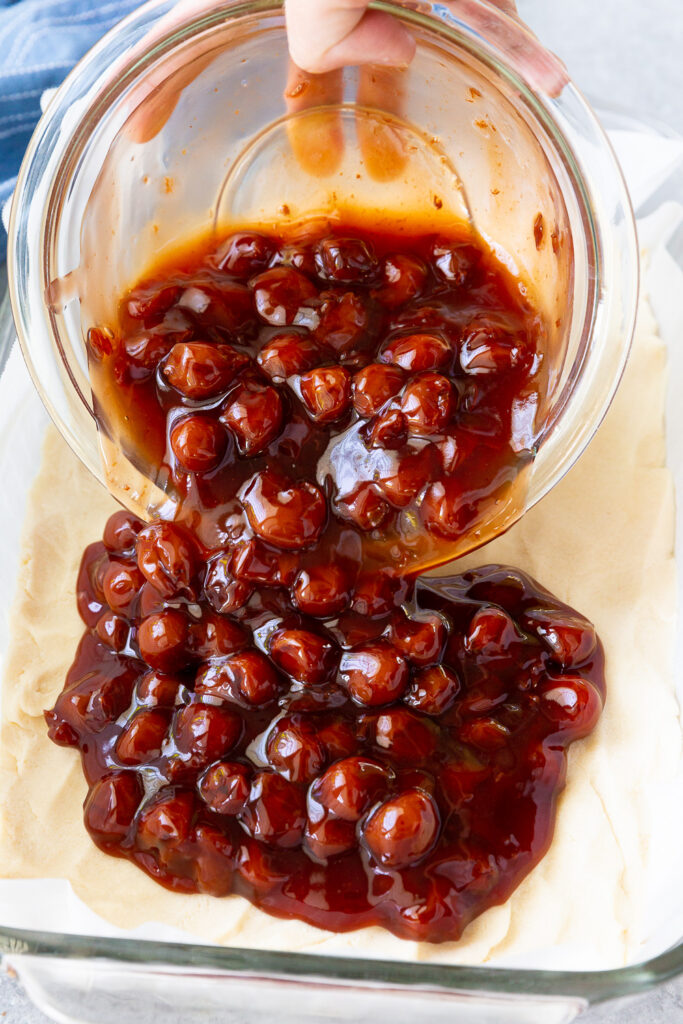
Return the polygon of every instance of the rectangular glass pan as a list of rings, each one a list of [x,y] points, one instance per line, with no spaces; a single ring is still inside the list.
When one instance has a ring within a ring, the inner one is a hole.
[[[54,1019],[99,1024],[145,1024],[162,1017],[167,1024],[234,1020],[242,1024],[275,1016],[283,1024],[305,1021],[374,1021],[378,1016],[403,1024],[419,1016],[430,1021],[470,1022],[474,1024],[559,1024],[573,1019],[585,1006],[619,996],[634,995],[683,972],[683,939],[680,919],[657,926],[649,948],[660,953],[644,963],[609,971],[579,972],[413,964],[305,954],[246,950],[208,945],[131,940],[12,928],[0,918],[0,951],[6,965],[15,969],[33,1001]],[[640,217],[664,216],[680,227],[671,233],[663,259],[674,259],[683,270],[683,227],[678,212],[683,198],[683,149],[675,136],[631,123],[628,118],[610,111],[602,116],[615,139],[631,182],[637,179],[637,168],[627,166],[644,147],[663,147],[658,181],[633,192]],[[668,418],[670,462],[679,490],[683,494],[683,412],[677,395],[683,378],[671,368]],[[12,503],[17,533],[0,550],[0,579],[15,579],[18,558],[21,497],[5,472],[0,448],[0,470],[4,485],[1,499]],[[659,309],[656,273],[645,280],[658,317],[670,339],[683,321],[683,310]],[[37,415],[34,437],[10,429],[3,444],[21,444],[26,457],[35,461],[46,417]],[[14,337],[6,301],[0,310],[0,370],[3,366]],[[0,623],[0,652],[6,644],[6,620]],[[4,387],[10,402],[27,398]],[[678,534],[681,538],[683,507],[678,509]],[[683,631],[679,631],[679,666],[683,649]],[[680,859],[680,851],[668,851],[673,858]]]

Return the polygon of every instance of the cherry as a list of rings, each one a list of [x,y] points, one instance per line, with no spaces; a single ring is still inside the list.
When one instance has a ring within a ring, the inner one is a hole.
[[[143,521],[126,510],[121,509],[110,516],[105,526],[103,534],[103,542],[108,551],[112,554],[120,556],[128,556],[134,553],[137,536],[144,525]]]
[[[170,431],[170,446],[180,466],[187,471],[198,473],[206,473],[216,468],[222,459],[227,446],[227,439],[224,431],[216,421],[205,415],[191,415],[176,422]]]
[[[115,749],[116,755],[120,763],[130,766],[148,763],[157,759],[161,756],[162,745],[166,737],[168,725],[168,717],[164,711],[155,709],[148,709],[137,712],[131,719],[118,738]]]
[[[332,293],[322,293],[321,304],[318,311],[319,321],[315,331],[316,338],[339,356],[343,357],[359,346],[366,336],[369,328],[370,317],[367,305],[360,296],[348,291],[340,295]]]
[[[173,708],[179,701],[182,693],[183,685],[177,677],[153,670],[146,673],[138,681],[136,688],[136,697],[138,702],[152,706]]]
[[[125,615],[129,613],[133,602],[137,597],[144,580],[142,575],[136,566],[125,562],[111,561],[104,575],[103,582],[103,589],[104,597],[111,610]]]
[[[437,612],[419,612],[410,618],[400,611],[393,616],[391,631],[391,641],[398,652],[414,665],[419,666],[431,665],[440,660],[448,634],[444,618]]]
[[[374,742],[377,747],[389,754],[392,760],[409,766],[422,764],[429,761],[433,755],[439,739],[438,732],[431,721],[416,714],[407,708],[398,706],[389,708],[378,716],[374,724]]]
[[[350,495],[337,499],[336,504],[336,511],[339,516],[354,523],[363,530],[368,531],[378,528],[387,518],[391,512],[391,508],[372,484],[363,484]]]
[[[282,680],[266,656],[253,648],[229,657],[223,664],[211,666],[199,675],[195,687],[195,692],[230,700],[235,695],[250,705],[259,706],[264,705],[277,698],[282,688]]]
[[[462,287],[468,283],[480,259],[479,252],[475,246],[464,243],[454,243],[449,240],[439,239],[433,244],[431,256],[438,273],[445,280]]]
[[[233,654],[245,648],[249,643],[249,635],[245,629],[237,623],[226,617],[212,612],[205,612],[200,621],[192,624],[190,628],[193,652],[199,659],[218,658]]]
[[[384,261],[382,267],[382,284],[374,294],[377,299],[386,307],[393,309],[417,297],[422,291],[427,281],[428,274],[427,267],[421,259],[413,256],[399,254],[388,256]]]
[[[238,582],[250,585],[259,584],[270,586],[288,586],[293,582],[297,568],[297,558],[292,553],[275,551],[258,538],[240,541],[235,546],[230,564],[231,573],[235,576]]]
[[[142,849],[154,849],[163,855],[188,840],[195,811],[195,801],[192,793],[168,787],[159,790],[153,800],[147,803],[139,815],[137,833],[137,842]]]
[[[438,474],[439,466],[438,454],[432,444],[418,450],[409,448],[396,456],[395,460],[380,472],[378,483],[384,496],[394,507],[403,508],[417,500],[427,484]]]
[[[173,731],[176,748],[183,757],[185,764],[197,768],[203,767],[223,757],[233,749],[242,734],[243,725],[240,716],[230,709],[210,704],[193,703],[182,708],[176,713]]]
[[[195,880],[197,892],[216,897],[228,896],[232,891],[234,874],[232,867],[236,853],[236,847],[221,829],[208,825],[199,825],[193,831],[193,876]]]
[[[288,550],[296,550],[315,542],[322,531],[327,515],[327,506],[323,494],[316,485],[308,481],[294,482],[279,470],[272,468],[256,474],[246,486],[241,499],[251,526],[255,533],[276,547]]]
[[[129,627],[127,620],[121,616],[111,611],[103,614],[97,621],[95,628],[97,635],[104,645],[117,652],[123,651],[128,643]]]
[[[409,789],[387,801],[374,811],[363,828],[364,841],[371,856],[384,867],[398,869],[417,864],[435,845],[440,830],[440,815],[432,797],[419,789]]]
[[[444,665],[432,665],[415,673],[408,691],[403,699],[411,707],[424,713],[436,716],[441,715],[453,705],[454,701],[460,690],[460,681],[454,670]]]
[[[211,398],[225,391],[237,374],[247,362],[246,357],[227,345],[214,345],[204,342],[187,342],[174,345],[161,365],[161,374],[168,384],[187,398],[197,400]]]
[[[326,724],[319,725],[317,734],[320,741],[324,746],[327,752],[328,760],[334,760],[351,755],[357,749],[357,741],[356,732],[351,722],[343,718],[334,718]]]
[[[387,704],[401,697],[407,686],[409,678],[409,670],[406,662],[388,641],[379,640],[372,643],[363,644],[343,653],[340,664],[340,676],[354,701],[359,704],[371,707]]]
[[[448,341],[438,334],[429,334],[424,333],[398,336],[392,339],[384,346],[379,359],[384,363],[393,365],[412,373],[443,369],[449,367],[453,360],[453,350]]]
[[[175,609],[168,609],[160,613],[149,616],[141,622],[138,628],[137,640],[141,656],[152,668],[167,672],[172,672],[187,665],[191,658],[188,648],[188,620],[184,613]]]
[[[292,267],[310,277],[315,276],[315,264],[313,254],[310,248],[304,245],[290,244],[285,244],[280,246],[272,258],[271,263],[272,266],[281,266]]]
[[[283,404],[278,390],[274,386],[261,384],[256,381],[249,381],[232,392],[220,418],[221,422],[231,430],[235,437],[240,452],[244,455],[253,456],[262,452],[279,433],[283,423]]]
[[[499,708],[508,700],[510,687],[498,675],[491,675],[483,679],[478,683],[468,686],[466,691],[461,697],[458,704],[458,710],[461,717],[465,718],[475,716],[487,715]]]
[[[114,350],[114,333],[108,328],[92,327],[88,330],[87,337],[87,347],[89,356],[99,362],[112,354]]]
[[[245,765],[237,762],[219,761],[207,769],[198,781],[198,793],[210,809],[219,814],[228,815],[235,815],[241,812],[249,796],[250,791],[251,769]]]
[[[144,794],[136,772],[119,771],[106,775],[96,781],[90,789],[84,805],[84,817],[86,826],[96,843],[106,848],[120,845],[126,837]]]
[[[353,400],[354,406],[360,417],[369,418],[380,412],[390,399],[396,395],[402,389],[405,379],[405,373],[398,367],[385,365],[378,363],[371,363],[353,376]]]
[[[129,293],[126,306],[129,316],[135,319],[145,319],[162,314],[174,304],[179,296],[180,290],[178,286],[165,284],[158,282],[150,282],[136,288]]]
[[[247,603],[253,591],[251,586],[245,581],[234,578],[230,571],[231,554],[222,550],[207,562],[206,573],[204,581],[204,593],[207,600],[215,611],[224,615],[237,611]]]
[[[290,848],[300,845],[306,821],[304,796],[300,787],[290,782],[277,772],[257,772],[253,778],[249,800],[241,816],[242,823],[253,838],[267,844],[285,848]]]
[[[537,689],[540,699],[540,707],[543,713],[556,727],[558,731],[569,730],[578,738],[588,735],[595,726],[602,710],[603,703],[602,698],[595,686],[589,681],[578,675],[560,675],[548,677],[540,683]]]
[[[330,814],[349,822],[358,821],[365,811],[382,796],[386,790],[388,781],[387,770],[379,763],[367,758],[355,756],[346,758],[329,767],[311,787],[311,797]]]
[[[401,399],[401,409],[410,434],[427,437],[444,433],[451,421],[456,410],[456,397],[453,386],[447,378],[437,373],[422,373],[407,385]]]
[[[148,330],[142,330],[124,339],[123,348],[130,365],[129,370],[131,378],[139,380],[148,378],[163,358],[165,358],[173,345],[188,340],[191,336],[191,331],[173,332],[168,332],[159,327]]]
[[[283,776],[292,782],[308,783],[317,777],[326,760],[326,751],[316,734],[315,726],[304,716],[297,714],[279,719],[269,733],[266,748],[266,752],[269,764]]]
[[[300,571],[293,584],[292,593],[293,602],[302,613],[316,617],[327,618],[338,614],[348,606],[351,595],[349,576],[342,567],[333,563],[322,565],[313,565],[306,569]]]
[[[335,646],[329,639],[305,629],[285,629],[275,632],[269,641],[269,655],[277,666],[293,678],[307,684],[318,684],[327,680],[336,667],[337,655]]]
[[[508,651],[514,644],[518,644],[524,641],[524,637],[519,631],[511,617],[504,609],[491,605],[477,610],[471,620],[470,625],[465,636],[465,649],[472,654],[485,654],[490,657]]]
[[[45,713],[50,726],[50,735],[57,742],[63,742],[67,745],[76,745],[81,737],[88,733],[99,733],[104,727],[117,719],[130,705],[135,679],[134,673],[124,670],[118,675],[104,675],[90,670],[83,678],[67,682],[67,686],[58,697],[53,711]],[[60,724],[66,727],[60,739]]]
[[[524,361],[525,351],[523,340],[511,335],[499,328],[485,322],[479,323],[475,321],[463,331],[460,350],[460,363],[463,370],[470,375],[484,375],[509,371],[519,366]]]
[[[425,493],[420,509],[422,520],[428,531],[446,539],[459,538],[463,533],[466,521],[468,495],[461,480],[453,477],[431,483]]]
[[[348,371],[340,366],[335,367],[320,367],[309,371],[301,376],[299,384],[302,400],[309,414],[317,423],[326,424],[339,419],[346,413],[350,403],[351,381]]]
[[[405,599],[408,588],[405,578],[392,576],[387,573],[362,573],[357,581],[351,606],[353,610],[364,617],[375,618],[387,615]]]
[[[271,379],[282,382],[293,376],[302,374],[318,365],[324,353],[319,345],[308,335],[291,332],[273,336],[261,349],[257,358],[258,364]]]
[[[317,296],[317,289],[307,277],[290,267],[281,266],[267,270],[256,277],[250,282],[257,311],[262,320],[274,326],[293,325],[301,307]]]
[[[372,245],[359,238],[349,238],[329,237],[320,241],[315,248],[315,264],[318,275],[324,280],[347,284],[372,281],[377,272],[377,262]]]
[[[332,818],[326,818],[313,822],[309,820],[306,825],[304,842],[307,850],[317,861],[324,862],[330,858],[355,848],[356,844],[355,824],[351,822]]]
[[[510,742],[510,732],[503,724],[494,717],[489,716],[479,718],[466,722],[460,727],[459,734],[461,741],[489,752],[500,750]]]
[[[273,254],[273,244],[271,240],[260,234],[253,232],[239,232],[232,235],[221,245],[216,254],[215,261],[220,270],[245,279],[254,275],[267,266]]]
[[[197,275],[193,284],[184,290],[178,301],[178,305],[191,316],[195,324],[203,329],[212,340],[223,342],[226,336],[231,340],[236,333],[252,330],[256,325],[252,295],[245,286],[209,270],[205,270]],[[242,365],[246,364],[247,358],[240,353],[239,360]]]
[[[596,631],[590,622],[581,616],[568,610],[558,610],[550,608],[534,607],[525,610],[521,617],[521,622],[528,631],[536,633],[562,667],[571,668],[584,662],[594,653],[597,643]]]
[[[163,521],[156,521],[143,529],[137,537],[137,560],[139,569],[151,585],[166,599],[180,596],[192,596],[191,583],[197,567],[197,554],[194,540],[180,525]]]
[[[389,407],[373,418],[368,424],[364,432],[367,447],[371,447],[396,450],[401,448],[405,445],[408,434],[408,425],[403,413],[397,408]]]

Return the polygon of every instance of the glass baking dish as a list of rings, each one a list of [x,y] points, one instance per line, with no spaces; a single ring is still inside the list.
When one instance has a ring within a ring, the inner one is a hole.
[[[379,1015],[403,1024],[419,1014],[428,1020],[495,1024],[569,1021],[589,1004],[638,993],[683,972],[683,940],[671,947],[672,934],[653,936],[652,948],[664,951],[643,963],[607,971],[572,971],[429,965],[229,948],[197,944],[131,940],[7,927],[0,915],[0,949],[5,965],[15,970],[35,1003],[55,1020],[115,1024],[144,1024],[162,1017],[171,1024],[225,1020],[248,1024],[269,1014],[288,1024],[297,1020],[370,1022]],[[643,215],[682,198],[683,158],[668,166],[658,187],[636,211]],[[15,337],[6,297],[0,310],[0,371]],[[635,127],[623,115],[603,115],[605,127],[627,132]],[[679,230],[669,241],[668,251],[683,269],[683,233]],[[641,128],[642,145],[655,144],[663,132]],[[681,419],[673,393],[670,399],[670,428]],[[683,466],[679,457],[670,463],[683,489]]]

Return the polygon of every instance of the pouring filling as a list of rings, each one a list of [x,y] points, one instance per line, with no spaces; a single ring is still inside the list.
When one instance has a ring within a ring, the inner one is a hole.
[[[378,923],[403,938],[435,942],[457,939],[474,916],[505,900],[549,848],[569,744],[593,729],[604,702],[603,653],[591,624],[518,570],[493,565],[444,579],[416,578],[415,572],[473,547],[511,515],[535,446],[547,377],[544,327],[521,287],[483,246],[468,240],[340,230],[304,241],[242,231],[218,245],[194,245],[133,289],[123,300],[117,326],[92,328],[87,343],[101,429],[118,441],[130,459],[177,500],[177,521],[145,524],[126,511],[111,516],[101,541],[86,548],[78,581],[78,607],[86,629],[62,693],[46,716],[53,741],[80,749],[87,783],[85,824],[99,848],[134,862],[169,889],[223,896],[237,892],[267,912],[340,932]]]

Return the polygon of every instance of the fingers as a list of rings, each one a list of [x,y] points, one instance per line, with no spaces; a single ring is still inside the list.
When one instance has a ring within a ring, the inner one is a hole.
[[[288,114],[297,114],[313,108],[311,114],[304,118],[292,118],[288,121],[287,129],[291,147],[301,167],[312,177],[325,177],[337,170],[342,160],[344,143],[342,126],[338,107],[343,97],[343,78],[341,70],[319,75],[306,74],[290,59],[287,85],[284,93]]]
[[[384,13],[366,10],[369,0],[286,0],[285,6],[290,48],[293,59],[298,66],[312,73],[322,73],[350,65],[374,63],[398,67],[409,65],[415,53],[415,42],[408,30],[396,19]]]

